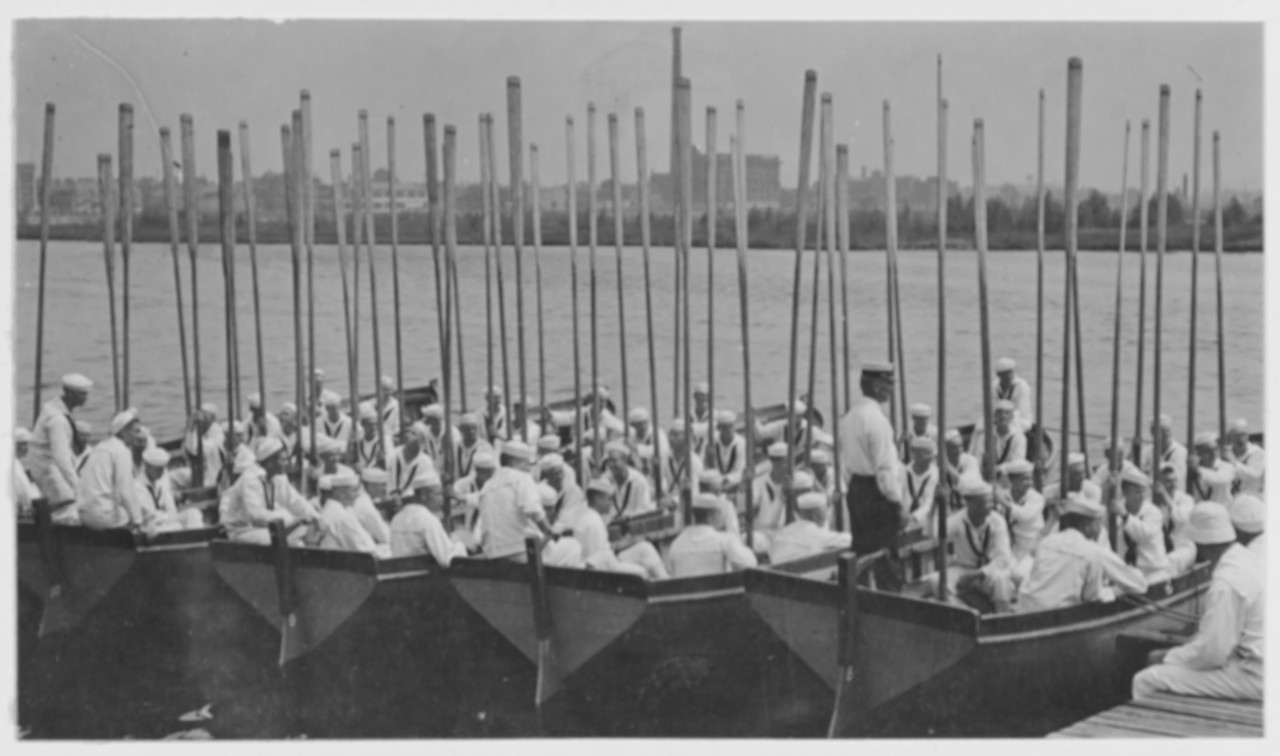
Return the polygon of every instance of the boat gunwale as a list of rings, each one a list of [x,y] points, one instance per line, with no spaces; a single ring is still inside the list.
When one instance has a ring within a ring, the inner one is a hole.
[[[429,577],[445,573],[430,555],[420,555],[380,559],[372,553],[345,550],[290,546],[288,550],[292,564],[297,569],[317,569],[361,574],[384,581],[405,579],[421,575]],[[228,539],[215,539],[209,543],[214,562],[257,563],[274,570],[274,552],[271,546],[238,542]]]
[[[159,532],[149,537],[128,528],[93,529],[85,526],[54,523],[52,527],[55,540],[61,544],[130,550],[140,554],[169,551],[207,548],[211,542],[217,539],[220,530],[218,526]],[[20,518],[17,523],[18,538],[19,542],[39,539],[36,522]]]

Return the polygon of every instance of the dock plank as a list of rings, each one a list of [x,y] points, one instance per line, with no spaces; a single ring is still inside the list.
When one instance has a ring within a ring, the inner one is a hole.
[[[1082,720],[1050,735],[1054,738],[1176,737],[1191,738],[1233,737],[1263,737],[1263,713],[1261,702],[1240,702],[1165,694],[1157,694],[1139,701],[1130,701]]]
[[[1202,700],[1188,700],[1184,697],[1158,694],[1149,698],[1130,702],[1132,706],[1179,714],[1183,714],[1237,724],[1258,727],[1262,726],[1264,718],[1260,707],[1252,707],[1242,702],[1210,702]]]

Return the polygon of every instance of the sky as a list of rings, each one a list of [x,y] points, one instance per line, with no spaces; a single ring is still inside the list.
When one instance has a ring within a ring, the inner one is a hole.
[[[458,127],[459,180],[478,180],[478,115],[488,111],[496,117],[500,177],[508,180],[506,82],[512,74],[522,79],[524,140],[540,144],[542,184],[565,181],[565,117],[575,117],[578,177],[587,177],[586,109],[597,104],[597,170],[600,181],[610,174],[606,115],[618,113],[622,180],[636,180],[635,107],[644,107],[650,168],[664,171],[668,161],[672,24],[663,22],[367,20],[49,20],[17,20],[12,27],[15,161],[39,163],[44,103],[58,106],[55,175],[95,176],[97,153],[116,153],[118,104],[131,101],[136,113],[135,174],[159,176],[159,125],[177,132],[180,113],[194,115],[200,173],[214,176],[216,130],[249,123],[255,173],[281,169],[279,130],[305,88],[312,94],[316,172],[328,181],[327,151],[339,147],[345,160],[357,133],[357,110],[368,109],[375,166],[386,164],[386,118],[397,119],[396,162],[401,180],[422,181],[424,173],[423,113]],[[941,54],[945,95],[950,103],[948,176],[966,186],[973,178],[969,142],[975,117],[985,120],[988,183],[1030,184],[1037,168],[1037,92],[1046,96],[1046,182],[1063,181],[1067,62],[1078,55],[1084,64],[1081,184],[1116,193],[1120,188],[1126,120],[1132,123],[1129,186],[1137,186],[1140,122],[1151,119],[1153,184],[1159,86],[1171,86],[1170,182],[1176,187],[1191,169],[1194,90],[1204,90],[1202,180],[1206,193],[1212,185],[1211,133],[1221,130],[1223,182],[1228,190],[1259,191],[1263,184],[1263,26],[1257,23],[977,22],[807,22],[683,21],[683,73],[692,80],[695,145],[706,143],[705,109],[718,109],[718,147],[727,149],[737,99],[745,102],[747,151],[782,156],[782,185],[796,185],[804,70],[817,71],[819,92],[833,94],[836,140],[849,146],[852,172],[883,167],[882,102],[890,101],[898,175],[933,175],[936,170],[936,65]]]

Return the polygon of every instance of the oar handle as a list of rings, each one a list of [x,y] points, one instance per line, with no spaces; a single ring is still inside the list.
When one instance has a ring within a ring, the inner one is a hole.
[[[545,580],[545,574],[540,551],[541,543],[540,539],[533,537],[526,537],[525,544],[527,562],[529,566],[536,639],[540,641],[549,639],[551,635],[551,617]]]

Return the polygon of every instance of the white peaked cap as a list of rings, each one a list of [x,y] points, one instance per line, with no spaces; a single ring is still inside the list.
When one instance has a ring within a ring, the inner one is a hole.
[[[93,384],[91,380],[79,373],[69,373],[61,376],[61,384],[66,389],[82,392],[87,392],[92,389]]]
[[[157,446],[147,447],[141,456],[145,464],[157,467],[166,467],[170,460],[170,456],[167,451]]]
[[[1003,357],[996,360],[995,367],[996,372],[1003,372],[1015,370],[1016,363],[1012,358]]]

